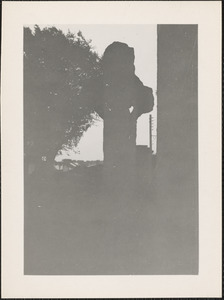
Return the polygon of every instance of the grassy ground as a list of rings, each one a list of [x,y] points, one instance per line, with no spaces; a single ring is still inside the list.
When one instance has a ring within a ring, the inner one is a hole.
[[[196,237],[195,232],[195,214],[192,220],[192,201],[181,201],[181,194],[184,190],[177,187],[173,191],[171,182],[169,185],[170,193],[163,195],[166,191],[158,187],[158,182],[152,172],[144,168],[136,169],[133,179],[124,172],[108,171],[101,166],[76,168],[70,172],[47,171],[34,174],[26,180],[25,189],[25,274],[56,275],[109,275],[150,274],[190,274],[195,273],[197,268],[195,246]]]

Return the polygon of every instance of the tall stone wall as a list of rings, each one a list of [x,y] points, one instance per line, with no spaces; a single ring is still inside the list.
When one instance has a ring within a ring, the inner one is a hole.
[[[163,265],[161,263],[161,270],[167,273],[194,274],[198,272],[198,83],[197,72],[198,68],[197,25],[158,25],[158,136],[158,150],[156,172],[156,187],[157,203],[160,203],[162,217],[164,223],[161,226],[161,247],[160,254]]]

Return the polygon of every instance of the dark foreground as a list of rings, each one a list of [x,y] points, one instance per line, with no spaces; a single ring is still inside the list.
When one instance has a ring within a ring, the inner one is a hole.
[[[192,187],[190,182],[179,185],[173,183],[165,178],[158,178],[155,170],[144,172],[144,169],[136,170],[134,180],[126,180],[131,177],[124,174],[120,176],[106,172],[101,165],[89,168],[77,168],[73,171],[66,173],[55,171],[47,171],[36,174],[25,180],[25,251],[24,255],[25,267],[25,274],[30,275],[118,275],[183,274],[197,274],[197,250],[197,204],[190,193]],[[161,186],[161,181],[165,182]]]

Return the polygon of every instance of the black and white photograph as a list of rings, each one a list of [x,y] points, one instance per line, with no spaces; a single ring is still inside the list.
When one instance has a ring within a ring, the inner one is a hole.
[[[198,196],[197,117],[198,113],[197,90],[197,25],[93,25],[79,26],[36,25],[24,27],[24,216],[24,273],[32,275],[87,275],[198,274]]]
[[[215,173],[212,166],[210,152],[219,157],[217,146],[219,139],[217,128],[220,124],[218,113],[219,98],[218,87],[213,89],[214,95],[210,92],[212,88],[201,84],[210,67],[201,68],[204,57],[201,53],[201,25],[192,18],[187,22],[156,18],[147,21],[146,12],[143,23],[139,15],[137,23],[131,0],[123,4],[127,13],[122,22],[122,13],[118,14],[120,22],[105,21],[110,12],[105,9],[105,16],[93,21],[90,3],[67,3],[63,22],[53,16],[59,4],[48,4],[52,15],[48,18],[24,18],[20,23],[20,54],[19,71],[20,83],[18,91],[20,108],[12,114],[20,117],[14,127],[14,146],[8,150],[10,157],[19,153],[20,160],[14,161],[15,170],[18,164],[23,172],[11,171],[18,175],[18,181],[22,197],[22,206],[17,206],[21,222],[20,232],[23,238],[19,241],[22,248],[19,267],[24,278],[32,280],[36,278],[64,278],[82,278],[127,278],[167,278],[167,283],[173,278],[193,278],[192,282],[219,264],[206,267],[201,263],[206,260],[202,238],[207,239],[200,222],[219,224],[219,177],[216,185],[208,180],[203,181],[204,191],[208,196],[207,202],[203,202],[201,169],[203,165],[200,152],[209,153],[209,165],[203,175],[218,174],[218,164],[214,161]],[[78,11],[82,14],[86,10],[90,16],[88,23],[75,15]],[[202,215],[213,197],[217,199],[212,210]],[[202,116],[202,108],[206,107],[214,121]],[[201,90],[208,88],[207,101],[203,103]],[[211,131],[200,131],[202,119]],[[20,144],[16,143],[18,139],[16,129],[21,125]],[[68,12],[69,7],[77,8],[72,22],[72,11]],[[198,296],[196,284],[192,290],[193,296]],[[218,295],[218,280],[213,293]],[[216,247],[217,260],[221,248]],[[144,3],[137,8],[143,12]],[[100,7],[107,4],[103,2],[95,5]],[[17,197],[12,188],[11,197]],[[127,21],[132,14],[133,22]],[[4,163],[5,171],[8,163]],[[186,296],[191,296],[190,290]]]

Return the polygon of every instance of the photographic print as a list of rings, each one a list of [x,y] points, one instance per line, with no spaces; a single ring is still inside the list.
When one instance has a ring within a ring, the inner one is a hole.
[[[109,275],[198,274],[198,147],[197,130],[198,114],[197,87],[197,25],[42,25],[24,26],[24,217],[24,273],[32,275]]]
[[[221,22],[220,7],[217,2],[152,1],[148,2],[124,1],[24,2],[10,2],[3,4],[3,15],[2,82],[1,86],[2,106],[2,170],[3,174],[2,195],[2,253],[3,297],[10,298],[125,298],[219,297],[221,293],[221,90]]]

